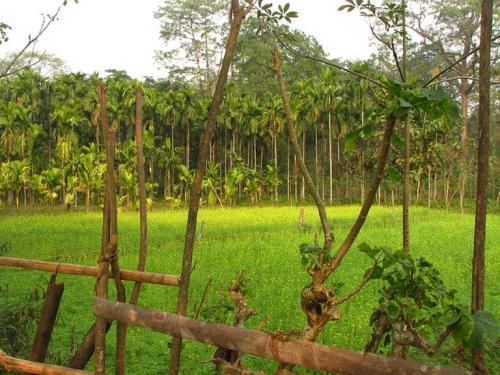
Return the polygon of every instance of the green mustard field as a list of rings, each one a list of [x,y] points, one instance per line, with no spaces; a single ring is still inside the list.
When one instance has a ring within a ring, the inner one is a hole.
[[[203,223],[204,231],[196,244],[190,293],[189,314],[193,314],[209,278],[213,279],[200,319],[232,322],[231,311],[216,308],[227,303],[227,288],[240,269],[245,271],[248,304],[257,310],[259,314],[246,322],[249,328],[255,328],[264,315],[269,316],[265,331],[297,332],[303,328],[305,319],[300,306],[300,291],[310,280],[301,261],[299,245],[306,242],[313,243],[316,235],[320,235],[319,221],[314,207],[305,207],[306,230],[298,229],[298,207],[268,207],[264,208],[201,209],[197,228]],[[0,215],[0,243],[10,243],[8,256],[91,265],[95,266],[101,242],[101,213],[60,212],[50,211],[18,214],[11,211]],[[467,305],[470,300],[474,215],[413,207],[412,212],[411,250],[414,257],[425,257],[439,269],[447,285],[456,289],[458,298]],[[59,275],[57,280],[65,282],[65,292],[50,349],[51,363],[65,363],[93,321],[92,308],[95,280],[90,277]],[[340,291],[349,291],[360,282],[364,271],[370,266],[370,259],[356,248],[358,243],[365,242],[373,246],[386,246],[396,250],[401,247],[401,209],[374,207],[353,248],[330,283],[341,282],[345,284]],[[148,213],[149,243],[146,271],[180,275],[187,210],[158,210]],[[370,336],[369,318],[378,300],[377,281],[372,281],[354,298],[340,308],[341,320],[328,324],[317,342],[361,351]],[[127,347],[127,373],[141,375],[164,374],[168,365],[170,337],[137,328],[129,328]],[[50,274],[34,271],[9,268],[0,268],[0,305],[29,304],[35,289],[42,293]],[[486,309],[499,318],[500,311],[500,217],[491,214],[488,218],[487,247]],[[137,265],[139,242],[139,216],[137,212],[119,212],[119,245],[120,267],[134,270]],[[214,374],[213,364],[207,364],[216,348],[186,341],[182,356],[182,374]],[[178,289],[156,285],[143,285],[138,305],[174,312]],[[328,207],[337,242],[342,241],[358,212],[358,206]],[[246,355],[244,361],[247,368],[269,372],[276,364]],[[114,327],[107,339],[108,369],[112,371],[114,360]],[[450,365],[450,347],[445,346],[443,353],[436,361]],[[127,293],[132,290],[133,283],[126,281]],[[110,291],[114,298],[114,285],[110,284]],[[491,370],[500,371],[498,363]],[[314,373],[304,369],[302,374]]]

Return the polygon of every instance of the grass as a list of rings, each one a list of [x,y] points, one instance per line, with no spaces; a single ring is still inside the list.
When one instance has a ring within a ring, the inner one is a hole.
[[[267,208],[201,209],[199,221],[205,221],[203,237],[196,245],[189,308],[191,314],[209,277],[214,279],[205,305],[215,305],[239,270],[244,269],[249,282],[248,304],[256,308],[260,315],[248,321],[248,327],[255,327],[264,314],[270,316],[265,329],[269,331],[300,331],[304,324],[304,316],[300,308],[300,291],[309,280],[301,264],[298,248],[302,242],[312,242],[319,229],[319,221],[314,207],[305,207],[306,223],[312,226],[311,232],[302,232],[297,229],[298,209],[287,207]],[[56,213],[49,211],[44,213],[19,214],[11,213],[0,216],[0,242],[9,241],[12,246],[9,256],[95,265],[100,244],[101,213]],[[414,207],[411,212],[412,225],[411,238],[413,255],[426,257],[440,270],[446,283],[458,290],[458,296],[465,304],[470,301],[471,268],[474,216]],[[61,311],[50,349],[54,353],[66,353],[76,339],[78,343],[93,321],[91,306],[94,293],[94,279],[60,274],[59,280],[66,282]],[[149,239],[148,271],[175,274],[180,274],[184,233],[187,214],[186,210],[150,212],[148,217]],[[368,322],[372,309],[377,303],[377,284],[373,281],[355,298],[341,307],[342,320],[327,325],[318,342],[362,351],[370,333]],[[149,375],[164,374],[168,361],[170,337],[135,328],[130,328],[127,347],[127,374]],[[357,240],[374,245],[383,245],[399,249],[401,242],[400,210],[375,206]],[[494,272],[500,268],[500,218],[491,214],[488,218],[487,252],[486,309],[500,317],[500,273]],[[119,213],[119,246],[121,267],[135,269],[139,242],[138,212]],[[0,285],[8,285],[8,299],[28,293],[47,274],[31,271],[6,268],[0,271]],[[213,374],[212,366],[200,363],[213,356],[214,348],[186,341],[182,361],[182,374]],[[370,261],[354,248],[346,258],[343,265],[333,276],[336,281],[345,282],[345,292],[358,283]],[[177,289],[144,284],[139,305],[174,312]],[[338,240],[344,237],[358,212],[358,206],[341,206],[328,209]],[[272,362],[246,356],[245,364],[252,369],[270,372],[275,366]],[[111,373],[114,353],[114,336],[113,331],[107,342],[108,365]],[[133,285],[128,282],[127,286],[129,294]]]

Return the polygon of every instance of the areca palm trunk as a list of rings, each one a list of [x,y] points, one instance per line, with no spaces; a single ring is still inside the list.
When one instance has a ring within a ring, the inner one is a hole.
[[[315,175],[316,179],[315,183],[319,188],[319,174],[318,155],[318,127],[319,123],[317,123],[315,127]]]
[[[254,169],[257,170],[257,153],[256,138],[256,134],[254,134],[253,137],[253,153]]]
[[[333,200],[333,161],[332,138],[332,109],[331,107],[332,103],[331,96],[329,96],[328,99],[328,132],[329,154],[329,203],[332,204]]]
[[[305,133],[306,131],[305,124],[303,129],[302,136],[302,154],[304,159],[304,163],[306,160],[306,155],[305,138],[306,140]],[[304,200],[305,198],[305,179],[303,175],[302,176],[301,195],[301,199]]]
[[[188,120],[187,126],[186,143],[186,166],[189,171],[190,165],[190,125]]]
[[[290,149],[289,140],[287,137],[287,198],[290,203]]]
[[[276,176],[278,176],[278,159],[277,140],[277,134],[275,134],[274,137],[274,165],[276,173]],[[279,199],[278,185],[277,183],[275,186],[275,199],[277,203]]]
[[[90,210],[90,190],[88,187],[85,189],[86,197],[86,212],[89,212]]]

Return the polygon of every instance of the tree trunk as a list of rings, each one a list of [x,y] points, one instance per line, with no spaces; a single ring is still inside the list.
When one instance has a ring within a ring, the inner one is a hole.
[[[112,274],[117,291],[117,297],[119,302],[125,302],[125,289],[121,280],[119,265],[118,261],[117,244],[118,239],[115,174],[114,168],[116,141],[116,129],[113,127],[108,127],[107,118],[107,110],[105,92],[104,86],[99,85],[99,99],[101,103],[101,121],[106,149],[106,159],[107,163],[106,174],[106,197],[104,207],[104,212],[102,234],[102,246],[99,267],[99,273],[96,278],[96,289],[98,297],[107,298],[108,265],[111,263]],[[101,319],[96,319],[95,356],[96,363],[95,368],[96,375],[101,375],[105,374],[105,346],[106,322]],[[125,324],[118,322],[116,345],[116,375],[124,375],[125,355]]]
[[[87,213],[90,212],[90,189],[88,188],[85,189],[86,203],[86,211]]]
[[[274,165],[276,173],[276,177],[279,178],[278,169],[278,159],[277,140],[277,135],[275,135],[274,138]],[[275,199],[277,203],[279,200],[278,184],[276,184],[275,187]]]
[[[464,212],[464,201],[466,189],[467,173],[467,158],[468,152],[467,148],[468,134],[468,114],[469,96],[467,92],[467,79],[461,79],[461,88],[460,93],[462,110],[463,126],[461,138],[462,150],[460,156],[459,188],[459,206],[462,213]]]
[[[403,241],[403,249],[404,253],[408,254],[410,250],[410,218],[409,214],[410,202],[410,152],[411,148],[410,121],[408,117],[404,121],[404,133],[405,141],[404,150],[403,183],[403,225],[402,229]],[[402,60],[403,68],[403,81],[406,82],[408,81],[407,37],[406,20],[406,0],[402,0],[403,14],[403,56]]]
[[[290,149],[289,140],[287,137],[287,198],[290,203],[290,201],[290,178]]]
[[[472,314],[484,309],[485,250],[487,204],[487,194],[489,158],[489,143],[490,129],[489,125],[490,113],[490,61],[492,26],[493,0],[482,0],[480,50],[479,112],[478,147],[478,163],[476,195],[476,208],[474,238],[474,248],[472,269]],[[483,348],[473,349],[472,358],[472,369],[474,375],[482,375],[487,374],[483,358]]]
[[[331,205],[333,202],[333,161],[332,138],[332,100],[329,94],[328,101],[328,134],[329,154],[328,152],[329,158],[329,204]]]
[[[188,217],[185,238],[181,278],[181,282],[177,304],[177,314],[186,316],[187,310],[190,276],[192,269],[192,259],[200,197],[202,181],[205,173],[205,168],[208,157],[214,127],[219,111],[223,95],[223,92],[242,22],[246,15],[248,10],[240,6],[238,0],[232,0],[230,14],[231,21],[229,35],[226,43],[224,56],[218,78],[211,104],[205,128],[201,136],[195,177],[191,189]],[[169,371],[169,375],[176,375],[179,369],[182,340],[181,336],[174,336],[172,344],[171,357]]]
[[[190,167],[190,129],[189,120],[187,124],[186,144],[186,151],[185,155],[186,161],[186,167],[189,171]]]
[[[304,165],[306,162],[306,131],[305,123],[303,128],[302,135],[302,156],[304,161]],[[303,174],[302,175],[301,195],[302,202],[305,198],[305,178]],[[298,160],[299,162],[299,166],[300,164],[300,160]]]

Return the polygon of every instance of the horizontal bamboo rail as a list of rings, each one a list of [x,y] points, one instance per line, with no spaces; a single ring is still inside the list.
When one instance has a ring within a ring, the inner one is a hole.
[[[54,375],[92,375],[95,373],[89,371],[79,370],[58,366],[24,360],[9,356],[0,349],[0,367],[9,372],[31,374]]]
[[[161,311],[143,309],[132,305],[95,298],[94,303],[94,314],[105,319],[121,321],[129,325],[134,325],[200,342],[241,352],[288,364],[298,365],[313,369],[356,375],[362,374],[381,375],[466,375],[462,369],[453,369],[421,364],[410,360],[404,360],[366,353],[358,352],[326,346],[307,341],[285,338],[280,335],[224,325],[197,320]]]
[[[98,267],[96,266],[78,265],[66,263],[60,263],[44,261],[8,257],[0,257],[0,266],[6,266],[50,272],[57,272],[61,274],[80,275],[85,276],[96,277],[98,273]],[[178,286],[180,282],[180,278],[177,276],[154,273],[129,270],[122,270],[120,272],[121,279],[124,280],[163,285]]]

